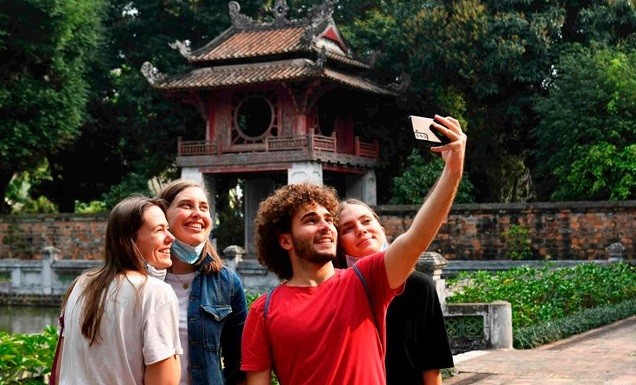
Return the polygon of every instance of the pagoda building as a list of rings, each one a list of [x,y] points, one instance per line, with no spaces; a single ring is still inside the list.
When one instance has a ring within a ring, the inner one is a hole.
[[[281,185],[307,181],[334,186],[342,197],[355,197],[371,205],[376,205],[376,181],[375,170],[379,165],[379,143],[369,135],[363,119],[366,109],[396,95],[392,88],[379,85],[365,77],[371,68],[371,60],[357,59],[332,18],[334,3],[328,1],[310,10],[307,17],[296,20],[287,19],[288,7],[285,0],[275,0],[272,21],[258,22],[240,12],[240,5],[234,1],[229,2],[230,27],[203,47],[193,50],[186,44],[178,41],[169,46],[179,51],[192,67],[190,72],[173,75],[164,75],[146,61],[141,70],[152,87],[165,95],[195,105],[205,122],[205,136],[204,140],[184,141],[179,137],[176,162],[182,177],[204,181],[213,198],[216,187],[223,178],[240,179],[244,182],[245,234],[245,250],[250,253],[254,217],[260,201]]]

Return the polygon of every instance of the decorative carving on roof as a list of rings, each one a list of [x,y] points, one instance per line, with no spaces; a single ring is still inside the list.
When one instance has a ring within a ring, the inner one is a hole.
[[[325,0],[322,4],[311,7],[308,12],[309,17],[298,19],[287,19],[289,8],[286,0],[276,0],[275,4],[272,9],[272,13],[274,18],[272,22],[259,22],[246,15],[240,13],[240,4],[236,1],[229,1],[229,14],[234,28],[241,30],[261,30],[273,27],[294,26],[310,26],[318,29],[325,24],[333,20],[332,17],[336,1],[330,0]]]
[[[141,72],[150,84],[153,85],[157,82],[165,80],[166,76],[163,74],[155,67],[149,62],[144,62],[141,68]]]
[[[410,87],[412,79],[411,78],[407,73],[404,72],[398,77],[397,82],[390,84],[387,88],[394,92],[398,94],[402,94],[403,93]]]
[[[324,45],[321,49],[317,59],[315,62],[314,67],[321,70],[323,69],[327,59],[326,48]]]
[[[285,0],[276,0],[275,6],[274,6],[272,11],[274,18],[273,24],[276,26],[282,26],[291,24],[287,18],[286,18],[289,8]]]
[[[315,31],[312,25],[308,25],[304,30],[304,32],[300,39],[300,44],[301,42],[302,46],[307,47],[311,44],[315,36]]]
[[[315,6],[310,9],[310,17],[312,25],[318,26],[324,21],[332,18],[334,7],[335,2],[331,0],[325,0],[322,4]]]
[[[176,39],[174,43],[168,43],[169,47],[173,49],[177,49],[181,55],[187,59],[190,59],[191,55],[190,45],[190,41],[186,40],[185,42],[180,42],[182,41]]]
[[[374,50],[367,52],[364,59],[367,64],[372,67],[374,66],[376,61],[380,57],[381,53],[379,50]]]
[[[243,30],[248,29],[253,26],[254,26],[254,22],[252,18],[240,13],[240,6],[238,2],[234,1],[230,1],[228,5],[229,7],[229,13],[233,26],[238,29]]]

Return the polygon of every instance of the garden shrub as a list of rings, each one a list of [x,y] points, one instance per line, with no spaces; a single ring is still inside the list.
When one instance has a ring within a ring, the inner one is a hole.
[[[458,291],[446,299],[447,303],[488,303],[501,300],[511,303],[513,330],[562,318],[586,309],[620,303],[626,300],[636,298],[636,267],[624,262],[620,262],[603,265],[594,263],[583,263],[573,267],[559,268],[553,263],[547,261],[544,267],[538,268],[526,266],[493,273],[484,271],[469,273],[461,273],[447,281],[451,288],[457,281],[470,282]]]
[[[514,260],[532,259],[531,239],[527,228],[518,224],[512,224],[508,230],[503,233],[505,247],[504,247],[506,259]]]
[[[583,310],[561,319],[550,321],[515,329],[513,335],[513,347],[519,349],[530,349],[545,344],[553,342],[629,317],[636,314],[636,299],[631,299],[622,302],[616,305],[611,305]]]
[[[26,334],[11,334],[4,332],[0,332],[0,384],[5,385],[28,385],[45,384],[47,378],[50,374],[58,337],[57,332],[57,328],[53,326],[47,326],[42,333]]]

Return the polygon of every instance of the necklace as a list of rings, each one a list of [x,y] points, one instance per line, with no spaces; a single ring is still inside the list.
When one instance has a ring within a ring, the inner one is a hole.
[[[186,290],[190,287],[190,286],[191,280],[187,279],[184,281],[179,277],[181,276],[177,274],[173,274],[181,284],[183,289]],[[187,273],[189,274],[183,274],[189,278],[189,276],[193,273]],[[193,275],[192,280],[194,277]],[[188,282],[189,280],[190,282]]]

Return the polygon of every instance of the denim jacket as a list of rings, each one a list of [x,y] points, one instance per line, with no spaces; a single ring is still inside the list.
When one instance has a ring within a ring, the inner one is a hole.
[[[244,373],[240,371],[241,355],[241,339],[243,328],[247,313],[247,305],[243,286],[237,274],[230,268],[223,266],[218,274],[204,275],[199,268],[193,282],[189,300],[187,321],[188,325],[188,344],[190,364],[190,373],[193,385],[232,385],[244,380]],[[202,265],[212,262],[212,258],[208,255]]]

